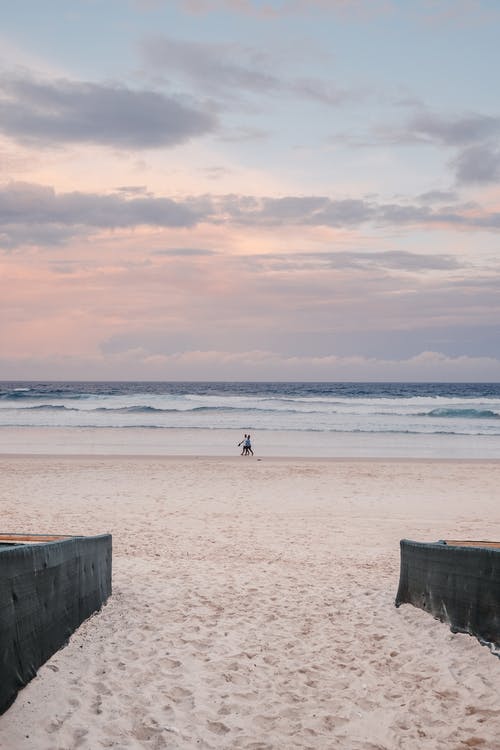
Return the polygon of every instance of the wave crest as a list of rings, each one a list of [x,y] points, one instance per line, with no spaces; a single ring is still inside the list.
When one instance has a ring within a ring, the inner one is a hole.
[[[476,419],[480,418],[495,419],[500,418],[500,414],[488,409],[462,408],[453,408],[440,407],[430,411],[420,416],[427,416],[445,418],[455,418]]]

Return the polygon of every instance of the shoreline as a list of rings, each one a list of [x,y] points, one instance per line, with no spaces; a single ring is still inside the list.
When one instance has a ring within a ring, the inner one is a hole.
[[[132,427],[128,428],[46,427],[0,427],[0,455],[127,455],[222,457],[240,457],[238,445],[245,430],[173,428],[169,429]],[[294,431],[251,431],[255,458],[362,459],[424,459],[480,460],[500,458],[500,436],[443,434],[371,433],[353,433]]]
[[[458,458],[436,457],[438,458],[402,456],[299,456],[260,456],[256,455],[248,458],[242,456],[226,455],[159,454],[130,453],[108,454],[86,453],[12,453],[0,452],[0,460],[6,459],[11,460],[61,460],[66,462],[99,460],[109,462],[131,461],[144,462],[153,460],[168,463],[191,463],[200,461],[216,463],[226,462],[233,463],[249,463],[260,462],[268,464],[291,464],[295,463],[342,464],[350,463],[355,464],[445,464],[500,465],[500,458],[482,458],[478,457]]]

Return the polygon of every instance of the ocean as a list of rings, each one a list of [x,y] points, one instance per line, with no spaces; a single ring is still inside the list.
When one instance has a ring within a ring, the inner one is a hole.
[[[235,454],[235,441],[250,431],[256,447],[263,446],[265,455],[371,456],[461,457],[500,458],[500,383],[435,383],[189,382],[1,382],[0,387],[0,450],[4,452],[32,450],[36,452],[52,447],[57,453],[57,435],[77,451],[86,452],[90,442],[94,452],[173,452],[184,451],[189,454]]]

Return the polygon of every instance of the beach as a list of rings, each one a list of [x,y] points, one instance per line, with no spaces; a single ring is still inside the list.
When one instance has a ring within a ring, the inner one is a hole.
[[[75,748],[234,748],[252,750],[295,748],[345,748],[349,750],[500,747],[500,660],[471,636],[452,634],[448,627],[409,605],[393,607],[399,576],[399,539],[434,541],[443,538],[500,539],[497,489],[500,483],[499,460],[358,459],[117,455],[2,455],[0,459],[0,495],[3,531],[44,533],[113,534],[113,595],[101,612],[89,619],[43,667],[0,720],[0,747],[10,750],[71,750]]]

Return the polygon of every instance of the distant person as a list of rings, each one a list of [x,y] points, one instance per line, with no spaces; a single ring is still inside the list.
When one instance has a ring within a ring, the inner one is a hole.
[[[250,434],[248,434],[245,439],[244,442],[244,454],[247,455],[251,454],[253,456],[254,454],[251,445],[251,441]]]
[[[243,440],[238,443],[238,447],[239,447],[243,446],[242,450],[241,455],[246,455],[248,452],[246,446],[246,442],[249,437],[247,434],[244,434],[244,436]]]

